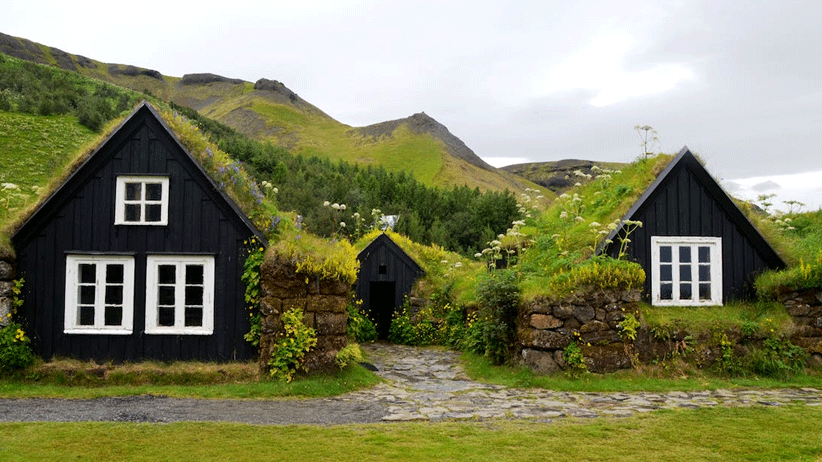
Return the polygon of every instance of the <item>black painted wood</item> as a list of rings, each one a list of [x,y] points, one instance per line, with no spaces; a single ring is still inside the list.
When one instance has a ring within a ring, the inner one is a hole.
[[[723,277],[723,302],[750,299],[754,294],[753,281],[757,274],[767,269],[780,269],[785,267],[785,263],[690,151],[685,147],[625,215],[622,220],[638,220],[644,224],[630,236],[631,242],[627,245],[628,258],[641,264],[646,271],[645,294],[646,300],[650,300],[651,262],[651,236],[701,236],[722,238]],[[621,230],[616,230],[607,237],[612,242],[598,251],[616,258],[619,250]]]
[[[177,360],[226,360],[251,358],[254,353],[242,336],[249,330],[243,299],[244,287],[240,279],[242,272],[242,242],[252,236],[265,240],[229,197],[221,192],[199,164],[181,144],[151,106],[143,102],[35,212],[12,237],[19,270],[25,281],[25,318],[33,335],[37,352],[45,357],[64,356],[86,359],[123,361],[144,359]],[[63,333],[66,254],[89,252],[126,252],[135,256],[134,332],[130,335],[87,335]],[[145,335],[145,298],[146,256],[159,253],[215,255],[214,333],[210,335]],[[168,226],[142,226],[114,225],[116,176],[121,175],[149,175],[154,174],[169,176]]]
[[[360,268],[356,290],[357,298],[363,301],[363,307],[365,311],[371,314],[371,318],[377,322],[377,328],[382,338],[387,337],[388,329],[393,313],[402,305],[404,297],[409,294],[416,279],[424,274],[423,269],[386,234],[382,234],[376,238],[358,254]],[[386,293],[387,287],[393,287],[393,297]],[[372,288],[377,288],[378,293],[372,294]],[[394,303],[389,302],[392,298]]]

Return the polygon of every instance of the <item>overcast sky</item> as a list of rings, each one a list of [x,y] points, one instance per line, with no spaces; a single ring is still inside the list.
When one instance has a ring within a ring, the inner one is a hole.
[[[573,158],[628,162],[641,153],[635,124],[650,125],[658,131],[660,151],[674,153],[685,145],[707,162],[708,169],[731,190],[755,194],[772,192],[806,201],[815,209],[822,204],[822,0],[782,1],[478,1],[222,1],[57,2],[11,0],[3,2],[0,31],[102,61],[136,65],[179,77],[186,73],[209,72],[253,82],[262,77],[278,80],[339,121],[355,127],[400,118],[423,111],[450,129],[480,156],[494,165]],[[817,172],[799,192],[793,174]]]

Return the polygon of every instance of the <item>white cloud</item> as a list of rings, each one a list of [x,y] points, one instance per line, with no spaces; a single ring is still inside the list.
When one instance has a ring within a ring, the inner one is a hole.
[[[632,98],[665,92],[674,88],[677,84],[694,78],[694,72],[684,64],[676,63],[649,63],[643,70],[632,71],[625,68],[626,56],[637,51],[637,41],[629,35],[615,33],[602,36],[550,71],[550,75],[545,81],[544,91],[550,94],[578,90],[588,90],[596,95],[587,102],[592,106],[601,107],[621,102]]]
[[[790,207],[785,201],[797,201],[803,203],[802,211],[814,211],[822,208],[822,171],[815,171],[795,174],[754,177],[722,181],[722,186],[735,197],[756,202],[760,195],[775,195],[770,200],[776,210],[788,211]]]

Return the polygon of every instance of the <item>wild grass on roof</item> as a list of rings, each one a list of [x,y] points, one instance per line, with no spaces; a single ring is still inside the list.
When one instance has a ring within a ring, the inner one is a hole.
[[[599,280],[600,287],[612,285],[616,288],[633,286],[638,279],[644,280],[644,273],[635,263],[623,262],[606,262],[590,258],[608,234],[622,225],[621,219],[657,176],[674,158],[669,155],[660,155],[653,157],[640,159],[626,166],[621,170],[595,169],[590,175],[577,170],[571,178],[577,180],[575,187],[559,196],[544,212],[534,219],[527,219],[524,228],[529,245],[519,258],[518,267],[523,279],[523,295],[528,298],[548,293],[563,293],[571,290],[576,284],[591,284]]]

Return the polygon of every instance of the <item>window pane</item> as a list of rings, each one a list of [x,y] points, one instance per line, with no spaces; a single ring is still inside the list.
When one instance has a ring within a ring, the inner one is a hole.
[[[144,186],[146,186],[146,200],[153,201],[160,201],[162,198],[162,185],[159,183],[148,183]]]
[[[700,246],[698,249],[698,254],[699,254],[698,258],[700,263],[709,263],[710,261],[710,247],[704,246]]]
[[[158,284],[174,284],[176,281],[176,265],[158,265]]]
[[[161,326],[174,326],[174,308],[168,307],[160,307],[158,311],[158,324]]]
[[[186,265],[186,284],[203,284],[203,265]]]
[[[106,266],[106,282],[110,284],[117,283],[123,283],[124,279],[124,265],[120,264],[110,264]]]
[[[163,286],[158,288],[158,305],[162,305],[167,306],[175,304],[175,287]]]
[[[131,222],[135,222],[140,221],[141,217],[140,216],[140,205],[125,204],[124,217],[125,221]]]
[[[710,300],[711,298],[711,284],[709,283],[700,283],[699,286],[699,296],[700,300]]]
[[[122,324],[122,306],[106,306],[105,311],[105,322],[104,320],[106,326],[118,326]]]
[[[108,305],[122,305],[123,301],[123,286],[107,286],[105,292],[105,303]]]
[[[142,192],[141,183],[126,183],[125,196],[125,200],[131,201],[142,200]]]
[[[664,283],[660,285],[660,298],[663,300],[672,300],[672,290],[673,286],[672,283]]]
[[[669,265],[660,265],[660,280],[663,281],[672,281],[672,265],[668,264]]]
[[[680,246],[679,249],[679,262],[682,263],[687,263],[691,262],[691,248],[687,246]]]
[[[83,326],[87,326],[94,325],[94,306],[80,306],[78,312],[78,324]]]
[[[688,300],[692,299],[692,284],[680,284],[680,300]]]
[[[80,264],[79,266],[80,278],[79,283],[96,283],[96,264]]]
[[[699,281],[710,281],[710,266],[708,265],[699,265]]]
[[[203,315],[203,311],[201,307],[186,307],[185,312],[185,326],[193,326],[197,327],[202,326]]]
[[[203,305],[203,286],[189,286],[185,288],[185,305]]]
[[[96,286],[84,286],[79,286],[79,303],[85,305],[93,305],[95,301]]]
[[[660,249],[660,262],[668,263],[672,262],[672,247],[670,246],[661,246]]]
[[[161,221],[161,205],[146,205],[146,217],[145,222],[157,222]]]
[[[691,269],[691,265],[680,265],[680,281],[691,281],[691,273],[692,273]]]

